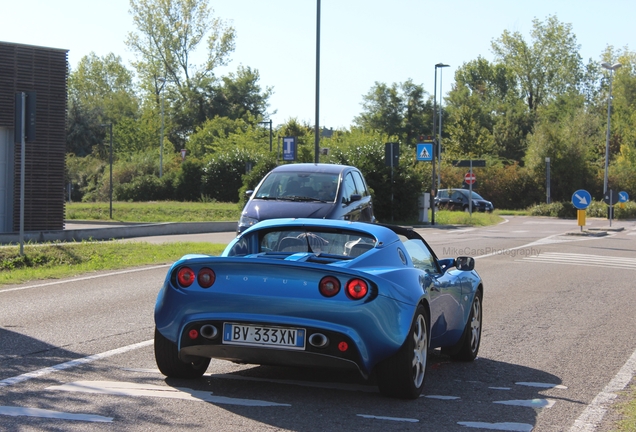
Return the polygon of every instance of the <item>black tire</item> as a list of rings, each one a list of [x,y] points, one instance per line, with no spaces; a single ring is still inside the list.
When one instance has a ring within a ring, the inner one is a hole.
[[[478,290],[471,306],[471,311],[463,333],[461,338],[457,345],[449,349],[443,349],[442,352],[450,355],[453,360],[460,361],[473,361],[477,357],[481,341],[482,327],[482,300],[483,296],[481,291]]]
[[[429,316],[426,308],[420,305],[416,310],[412,324],[405,342],[398,352],[377,365],[377,380],[380,393],[385,396],[406,399],[415,399],[419,397],[424,386],[427,362],[429,339]]]
[[[155,328],[154,345],[155,357],[157,365],[162,374],[172,378],[200,378],[206,371],[210,362],[210,358],[199,357],[196,361],[188,363],[179,359],[177,345],[166,338]]]

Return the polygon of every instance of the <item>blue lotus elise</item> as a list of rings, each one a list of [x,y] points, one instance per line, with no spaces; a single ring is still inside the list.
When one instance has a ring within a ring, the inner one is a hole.
[[[204,374],[212,357],[241,363],[352,369],[367,377],[375,373],[379,390],[384,395],[406,399],[418,397],[423,389],[429,349],[440,348],[454,360],[473,361],[478,353],[481,337],[483,285],[471,257],[439,259],[421,236],[411,228],[371,223],[313,219],[272,219],[257,223],[231,242],[220,256],[186,255],[171,266],[155,305],[155,357],[159,370],[168,377],[197,378]]]

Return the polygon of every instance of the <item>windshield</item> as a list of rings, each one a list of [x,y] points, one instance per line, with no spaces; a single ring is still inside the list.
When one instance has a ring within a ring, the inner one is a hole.
[[[339,257],[345,257],[352,258],[358,256],[374,247],[377,240],[371,235],[361,232],[345,230],[298,228],[291,229],[287,228],[258,233],[258,250],[249,252],[248,242],[239,241],[229,252],[229,256],[244,255],[250,253],[282,254],[309,253]]]
[[[471,197],[472,195],[472,199],[485,200],[484,198],[477,193],[473,191]],[[466,196],[468,196],[470,191],[466,190],[462,190],[462,193]]]
[[[255,198],[264,199],[289,199],[300,198],[311,199],[321,201],[335,201],[338,182],[338,175],[334,174],[299,172],[274,173],[267,176],[255,194]]]

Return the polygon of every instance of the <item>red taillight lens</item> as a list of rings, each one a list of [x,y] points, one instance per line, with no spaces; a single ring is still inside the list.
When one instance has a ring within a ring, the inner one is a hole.
[[[185,288],[185,287],[189,287],[193,283],[195,279],[195,275],[193,271],[188,267],[184,267],[179,270],[177,274],[177,278],[179,285]]]
[[[338,279],[331,276],[327,276],[322,278],[319,284],[319,290],[322,295],[326,297],[332,297],[336,295],[340,290],[340,283]]]
[[[359,279],[353,279],[348,281],[346,287],[346,292],[349,297],[354,300],[358,300],[364,297],[368,292],[368,287],[367,283],[363,280]]]
[[[195,329],[193,329],[189,331],[189,336],[191,340],[197,339],[199,334],[197,330]]]
[[[215,282],[216,277],[214,271],[208,268],[202,268],[199,272],[197,277],[198,283],[202,288],[208,288],[212,286]]]

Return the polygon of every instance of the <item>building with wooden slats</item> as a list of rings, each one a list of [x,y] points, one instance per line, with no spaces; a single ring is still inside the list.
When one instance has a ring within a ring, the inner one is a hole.
[[[35,141],[26,144],[25,158],[24,231],[62,230],[64,226],[65,208],[65,197],[64,193],[67,101],[67,77],[68,71],[67,50],[0,42],[0,232],[18,232],[20,220],[20,179],[21,143],[14,143],[15,97],[17,92],[36,92],[35,131]]]

